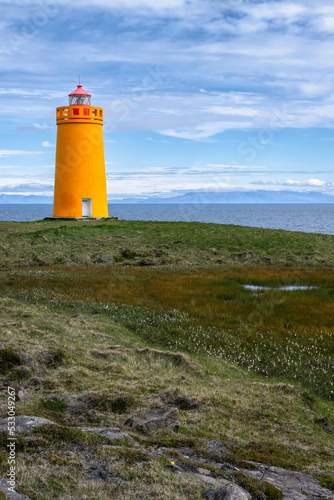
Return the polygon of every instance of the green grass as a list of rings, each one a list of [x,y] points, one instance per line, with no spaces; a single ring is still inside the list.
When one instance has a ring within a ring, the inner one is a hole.
[[[334,236],[263,229],[230,225],[176,222],[140,222],[111,220],[103,222],[53,221],[43,221],[27,223],[0,222],[1,243],[0,248],[0,260],[2,268],[23,265],[125,265],[147,266],[152,265],[207,264],[222,265],[241,264],[245,265],[256,264],[296,266],[300,265],[321,266],[333,266],[334,262],[333,248]]]

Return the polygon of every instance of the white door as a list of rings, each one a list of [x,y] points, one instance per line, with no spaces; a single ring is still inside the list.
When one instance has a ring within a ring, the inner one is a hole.
[[[92,217],[92,199],[84,198],[82,200],[82,217]]]

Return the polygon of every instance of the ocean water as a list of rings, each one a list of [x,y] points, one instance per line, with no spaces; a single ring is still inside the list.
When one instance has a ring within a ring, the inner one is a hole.
[[[109,214],[123,220],[166,221],[195,221],[208,223],[227,224],[307,232],[334,234],[334,204],[197,204],[109,204]],[[0,221],[30,221],[39,220],[52,215],[52,205],[10,205],[0,204]]]

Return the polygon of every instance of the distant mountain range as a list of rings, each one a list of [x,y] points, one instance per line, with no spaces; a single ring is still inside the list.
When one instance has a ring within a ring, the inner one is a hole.
[[[190,192],[183,195],[167,198],[154,197],[145,199],[139,198],[127,198],[119,200],[109,198],[108,202],[112,204],[266,204],[271,203],[275,204],[286,203],[334,203],[334,196],[318,192],[276,191],[256,190],[258,191],[240,191],[218,192],[206,191],[208,192]],[[12,195],[0,194],[0,204],[53,204],[53,197],[34,195]]]
[[[122,203],[131,204],[135,203],[144,204],[242,204],[281,203],[334,203],[334,196],[329,195],[318,192],[273,191],[260,190],[256,191],[240,191],[218,192],[206,191],[208,192],[190,192],[180,196],[165,198],[154,197],[145,199],[134,198],[130,198],[119,200],[109,200],[109,203]]]

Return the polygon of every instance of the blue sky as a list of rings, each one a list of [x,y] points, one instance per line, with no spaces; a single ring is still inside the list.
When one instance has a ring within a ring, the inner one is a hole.
[[[92,93],[92,103],[104,108],[105,123],[104,128],[106,166],[109,197],[115,199],[131,197],[170,196],[203,189],[216,191],[261,189],[276,190],[318,191],[334,194],[334,4],[328,0],[255,1],[251,0],[122,0],[87,0],[0,1],[0,105],[0,193],[52,195],[56,136],[55,107],[68,104],[68,94],[76,88],[79,73],[84,88]]]

